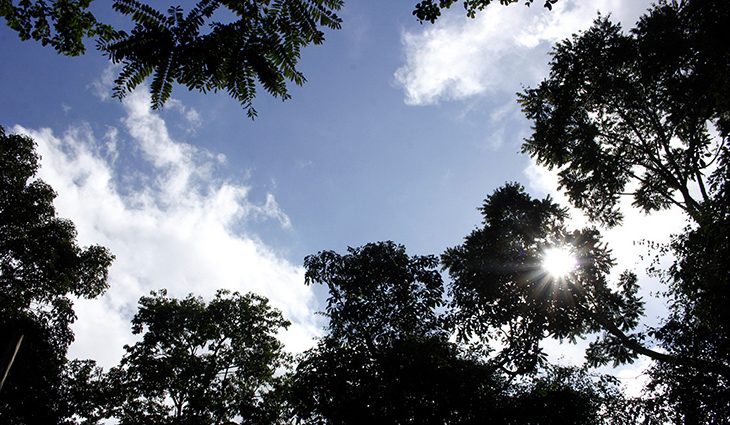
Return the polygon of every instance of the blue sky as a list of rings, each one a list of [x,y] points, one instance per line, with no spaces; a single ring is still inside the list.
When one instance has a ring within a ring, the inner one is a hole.
[[[418,23],[411,15],[413,0],[345,1],[342,30],[327,33],[325,44],[304,49],[300,66],[309,81],[302,87],[291,87],[292,99],[283,103],[261,92],[254,104],[260,115],[254,122],[224,93],[203,95],[177,88],[164,111],[151,112],[143,89],[121,103],[109,97],[109,77],[115,69],[94,49],[79,58],[62,57],[32,42],[19,42],[14,34],[0,26],[0,50],[5,56],[0,69],[0,125],[34,136],[44,157],[41,176],[59,191],[58,210],[77,224],[81,242],[105,244],[118,256],[111,274],[111,291],[101,300],[78,303],[77,339],[71,354],[97,357],[104,366],[117,362],[123,343],[130,341],[128,323],[139,295],[164,286],[177,296],[193,292],[208,296],[219,287],[266,294],[295,324],[285,337],[293,350],[305,348],[321,328],[321,318],[313,315],[322,302],[322,291],[303,286],[302,257],[327,249],[340,250],[372,241],[395,240],[414,254],[438,254],[457,243],[480,222],[476,208],[488,194],[507,181],[521,181],[536,197],[555,192],[554,177],[519,153],[520,142],[530,130],[515,101],[515,92],[538,82],[546,71],[551,44],[589,26],[599,10],[630,27],[650,2],[641,0],[561,0],[551,13],[540,7],[494,6],[470,21],[457,6],[435,25]],[[639,268],[635,239],[644,237],[665,241],[668,230],[681,224],[681,217],[671,212],[648,223],[645,218],[630,216],[625,227],[608,236],[625,267]]]

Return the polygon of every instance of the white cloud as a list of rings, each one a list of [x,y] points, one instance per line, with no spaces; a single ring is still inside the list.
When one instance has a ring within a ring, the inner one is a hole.
[[[174,110],[181,114],[186,124],[186,131],[189,133],[194,133],[199,129],[202,124],[202,120],[199,113],[195,108],[187,106],[177,99],[171,98],[166,102],[166,106],[173,110]]]
[[[110,128],[99,141],[88,126],[70,128],[60,137],[48,129],[28,129],[16,126],[14,131],[27,134],[36,140],[42,160],[39,176],[54,187],[59,195],[55,203],[61,216],[71,219],[77,226],[79,242],[84,245],[99,243],[109,248],[117,257],[110,271],[110,289],[101,299],[77,301],[76,342],[71,346],[70,356],[95,358],[104,366],[114,365],[121,357],[123,344],[132,342],[129,320],[135,311],[138,298],[151,290],[167,288],[174,297],[195,293],[209,298],[219,287],[243,292],[252,291],[267,297],[294,325],[282,336],[290,349],[298,351],[308,347],[321,327],[312,312],[316,309],[313,290],[303,284],[303,269],[281,258],[253,234],[239,230],[252,220],[274,219],[285,228],[291,226],[288,216],[281,210],[271,193],[261,202],[251,201],[248,186],[217,178],[214,173],[221,162],[217,156],[172,139],[168,133],[166,122],[149,110],[149,99],[143,89],[129,96],[123,103],[126,114],[123,120],[124,130]],[[132,142],[141,179],[127,179],[114,166],[118,145]]]
[[[520,89],[520,84],[534,85],[545,73],[548,58],[547,53],[554,43],[589,27],[599,10],[605,15],[609,13],[626,27],[631,27],[651,2],[647,0],[560,0],[550,12],[540,7],[523,7],[519,5],[504,7],[495,4],[478,14],[476,19],[468,19],[460,8],[455,8],[444,15],[432,26],[423,26],[422,30],[402,33],[401,42],[404,50],[405,62],[395,73],[395,79],[404,89],[406,103],[416,105],[432,104],[444,100],[459,100],[478,95],[493,93],[504,93],[511,94]]]
[[[116,75],[121,68],[121,64],[114,64],[110,62],[107,67],[103,70],[102,75],[91,83],[87,88],[90,88],[93,94],[103,101],[108,100],[110,97],[116,76]]]

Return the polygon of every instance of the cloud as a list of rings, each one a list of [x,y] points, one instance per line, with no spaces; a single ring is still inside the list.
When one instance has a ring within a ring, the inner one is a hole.
[[[219,288],[256,293],[266,296],[294,324],[282,337],[290,350],[299,351],[309,347],[321,328],[313,313],[316,308],[313,290],[303,284],[303,269],[283,259],[249,230],[252,221],[275,220],[284,228],[292,226],[289,218],[279,207],[273,194],[268,194],[263,201],[251,200],[248,186],[220,178],[216,173],[221,162],[218,156],[170,138],[166,122],[157,114],[150,111],[148,96],[143,88],[124,100],[123,128],[110,127],[99,140],[88,125],[68,128],[61,136],[48,129],[29,129],[16,126],[13,131],[27,134],[36,140],[42,161],[39,177],[52,185],[59,195],[55,202],[60,216],[71,219],[76,225],[81,245],[100,244],[109,248],[117,257],[110,271],[110,289],[101,299],[77,301],[76,340],[70,351],[71,356],[97,359],[104,367],[116,364],[123,353],[122,346],[133,341],[129,321],[135,312],[138,298],[152,290],[167,288],[173,296],[181,297],[191,293],[209,297]],[[129,173],[117,165],[118,151],[125,143],[133,146],[124,162],[133,164],[133,172]]]
[[[495,93],[511,94],[519,89],[521,84],[533,85],[546,73],[548,59],[547,53],[554,43],[588,27],[599,11],[605,14],[611,13],[614,20],[621,22],[625,27],[631,26],[651,2],[644,0],[627,2],[619,0],[560,0],[550,12],[540,7],[523,7],[519,5],[504,7],[495,4],[478,14],[476,19],[468,19],[462,10],[455,8],[442,16],[434,26],[424,26],[419,31],[406,31],[402,34],[401,43],[404,51],[405,63],[395,71],[395,80],[405,91],[405,103],[413,105],[426,105],[443,101],[462,100],[474,96]]]
[[[121,69],[121,65],[112,63],[110,62],[107,67],[103,70],[102,75],[91,83],[87,88],[91,90],[93,94],[101,100],[105,101],[109,99],[113,88],[116,75]]]

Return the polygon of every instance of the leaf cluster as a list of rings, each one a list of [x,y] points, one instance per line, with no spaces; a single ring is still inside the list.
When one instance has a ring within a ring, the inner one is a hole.
[[[434,23],[441,15],[443,9],[448,9],[459,0],[423,0],[416,4],[412,13],[420,22],[428,21]],[[475,18],[477,13],[491,4],[493,0],[463,0],[463,6],[469,18]],[[545,0],[544,7],[552,11],[552,6],[559,0]],[[521,0],[498,0],[501,5],[508,5],[519,2]],[[530,6],[535,0],[524,0],[526,6]]]
[[[43,46],[51,45],[59,54],[73,56],[84,54],[86,50],[84,39],[109,34],[112,28],[99,22],[89,10],[91,0],[23,0],[19,1],[7,0],[0,0],[0,17],[4,18],[7,26],[17,32],[21,40],[27,40],[32,39],[40,42]]]
[[[132,19],[134,27],[130,32],[115,31],[101,38],[97,47],[114,62],[122,64],[122,69],[115,82],[114,97],[122,98],[151,75],[152,108],[160,108],[169,97],[174,83],[202,92],[223,90],[242,104],[252,118],[256,113],[252,103],[259,85],[276,98],[289,99],[287,81],[300,85],[306,80],[296,67],[302,48],[310,44],[322,44],[325,33],[319,28],[338,29],[342,20],[334,13],[342,6],[341,0],[318,0],[266,1],[258,0],[236,1],[201,0],[186,14],[181,7],[172,7],[164,13],[145,3],[135,0],[115,0],[114,9]],[[215,12],[231,15],[231,22],[211,20]]]
[[[125,348],[126,352],[119,367],[111,370],[107,377],[114,395],[108,415],[117,419],[121,424],[164,423],[188,424],[207,423],[228,423],[238,416],[246,422],[263,423],[276,420],[280,406],[272,406],[272,398],[276,398],[282,377],[276,375],[277,369],[287,365],[287,359],[275,334],[289,325],[280,312],[270,307],[266,299],[253,294],[243,294],[221,291],[208,303],[197,297],[189,296],[183,299],[170,298],[165,291],[159,291],[140,299],[139,310],[132,321],[132,332],[143,335],[141,341]]]
[[[449,290],[451,296],[452,320],[461,341],[480,339],[487,345],[497,340],[502,348],[495,358],[495,362],[516,374],[533,372],[546,359],[540,348],[541,341],[548,337],[572,341],[579,337],[603,329],[598,317],[617,324],[622,332],[636,327],[643,310],[642,303],[636,294],[638,288],[632,274],[626,273],[615,290],[609,284],[607,276],[614,262],[596,229],[568,231],[565,224],[567,212],[548,198],[542,200],[532,199],[519,184],[507,184],[488,197],[481,209],[484,219],[484,226],[475,230],[465,238],[463,244],[449,249],[442,255],[442,262],[452,279]],[[578,266],[568,276],[561,278],[550,276],[542,263],[545,250],[555,247],[570,248]],[[604,336],[603,343],[614,346]],[[606,359],[594,359],[602,364]]]
[[[35,144],[29,137],[8,133],[0,126],[0,345],[5,353],[11,353],[18,347],[17,360],[9,371],[2,395],[9,393],[0,403],[0,416],[12,418],[20,422],[31,423],[33,419],[45,415],[40,422],[53,422],[55,415],[62,415],[62,407],[57,395],[61,372],[68,347],[73,340],[73,333],[70,326],[76,318],[71,297],[94,298],[106,291],[108,273],[113,257],[106,248],[99,246],[80,248],[76,242],[76,231],[72,222],[58,217],[52,202],[56,195],[50,186],[35,177],[39,167]],[[10,359],[9,355],[3,357],[2,374],[6,371]],[[36,400],[37,408],[33,410],[31,400]],[[27,404],[17,401],[27,399]]]
[[[696,219],[699,206],[708,197],[703,183],[725,142],[724,132],[726,108],[717,98],[717,93],[727,89],[726,78],[716,70],[728,68],[730,55],[727,46],[718,46],[714,35],[720,31],[720,19],[728,13],[725,2],[708,2],[661,2],[639,21],[636,28],[627,34],[608,18],[599,17],[591,28],[556,45],[552,53],[550,76],[538,85],[519,94],[519,100],[527,117],[533,121],[533,135],[525,140],[522,150],[542,165],[558,171],[559,183],[575,206],[584,210],[590,218],[611,226],[620,223],[622,216],[617,206],[620,195],[631,195],[635,207],[647,213],[677,205]],[[712,138],[707,123],[714,123],[722,138]],[[707,44],[719,48],[715,52]],[[696,186],[700,195],[693,193]]]

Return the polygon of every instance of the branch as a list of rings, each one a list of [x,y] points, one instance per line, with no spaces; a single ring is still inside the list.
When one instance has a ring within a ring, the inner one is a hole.
[[[607,331],[619,339],[623,345],[638,354],[644,355],[654,360],[693,368],[701,371],[708,372],[720,375],[726,378],[730,378],[730,366],[725,364],[697,359],[687,359],[664,353],[652,350],[642,345],[637,341],[627,335],[622,331],[610,320],[603,314],[598,311],[593,311],[587,308],[577,304],[580,310],[597,322]]]

